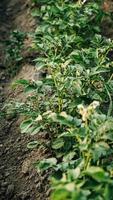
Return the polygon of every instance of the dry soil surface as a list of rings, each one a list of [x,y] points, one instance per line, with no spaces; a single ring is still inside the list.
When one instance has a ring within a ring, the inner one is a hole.
[[[49,195],[48,174],[40,174],[36,171],[32,165],[33,161],[40,160],[48,156],[48,151],[45,147],[41,146],[35,150],[31,151],[27,149],[27,143],[33,139],[29,136],[20,134],[19,126],[21,119],[14,118],[4,119],[0,120],[0,200],[47,200]],[[11,91],[10,87],[12,80],[6,75],[7,67],[4,62],[5,58],[5,42],[9,37],[11,30],[18,29],[22,31],[28,32],[32,31],[35,26],[35,23],[30,14],[30,2],[26,0],[0,0],[0,108],[2,108],[6,100],[11,97],[24,98],[21,91]],[[28,61],[24,61],[19,72],[13,79],[13,80],[17,79],[22,78],[30,79],[35,70],[33,66],[26,62]],[[39,137],[41,137],[41,132],[40,135],[35,137],[36,140]],[[45,141],[46,139],[46,133],[45,135]]]

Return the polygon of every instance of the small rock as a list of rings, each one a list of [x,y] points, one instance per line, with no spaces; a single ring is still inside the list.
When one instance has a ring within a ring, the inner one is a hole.
[[[3,146],[3,144],[0,144],[0,148],[4,147]]]
[[[17,151],[19,151],[17,152],[21,151],[21,147],[18,147]]]
[[[32,163],[28,160],[26,161],[24,161],[22,167],[22,173],[24,174],[28,174],[30,165]]]
[[[17,156],[17,160],[21,160],[21,159],[20,155],[18,158]]]

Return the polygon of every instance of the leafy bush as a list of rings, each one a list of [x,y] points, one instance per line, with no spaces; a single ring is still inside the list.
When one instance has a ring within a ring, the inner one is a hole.
[[[9,68],[8,72],[12,74],[13,75],[14,75],[16,70],[17,70],[17,66],[22,60],[23,59],[22,54],[21,52],[23,47],[24,41],[26,34],[23,32],[16,30],[14,30],[11,34],[9,40],[6,41],[6,64]]]
[[[27,103],[19,105],[15,108],[25,115],[27,119],[20,126],[22,133],[27,133],[33,135],[41,131],[45,130],[49,133],[52,157],[39,162],[35,163],[35,167],[39,170],[47,170],[50,168],[54,169],[52,181],[52,191],[51,200],[108,200],[112,199],[113,175],[113,158],[112,160],[113,150],[112,146],[113,140],[113,131],[112,102],[113,84],[112,67],[113,63],[110,55],[113,48],[113,41],[102,36],[101,33],[100,25],[106,14],[101,8],[102,1],[80,1],[58,0],[54,1],[36,0],[33,2],[38,6],[32,10],[32,15],[38,18],[40,23],[35,32],[34,37],[34,42],[33,47],[34,51],[39,53],[39,57],[35,59],[37,70],[46,70],[48,73],[40,80],[32,82],[21,80],[16,83],[21,84],[25,87],[25,92],[32,92],[27,99]],[[29,148],[33,148],[38,145],[36,141],[33,141]],[[24,107],[25,109],[20,109]]]

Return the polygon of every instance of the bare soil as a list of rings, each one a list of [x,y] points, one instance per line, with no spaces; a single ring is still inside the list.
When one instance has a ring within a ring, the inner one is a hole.
[[[21,119],[13,117],[9,118],[0,120],[0,200],[41,200],[39,199],[45,200],[49,199],[49,191],[48,174],[39,174],[33,166],[33,162],[48,157],[49,155],[48,149],[42,146],[32,151],[27,149],[27,143],[35,139],[42,139],[42,132],[39,136],[31,137],[27,135],[23,135],[20,133],[19,126]],[[32,18],[30,14],[30,2],[26,0],[0,0],[0,108],[2,108],[5,102],[12,97],[20,100],[24,98],[23,94],[21,90],[11,91],[11,85],[12,81],[22,78],[27,79],[31,79],[34,73],[35,73],[35,69],[33,65],[29,64],[26,59],[24,61],[15,77],[14,76],[12,80],[7,74],[7,67],[4,62],[5,58],[5,42],[9,37],[11,30],[18,29],[25,32],[29,32],[33,31],[36,22]],[[23,52],[23,54],[28,54],[26,57],[30,57],[29,56],[28,52]],[[46,132],[43,138],[46,143]]]

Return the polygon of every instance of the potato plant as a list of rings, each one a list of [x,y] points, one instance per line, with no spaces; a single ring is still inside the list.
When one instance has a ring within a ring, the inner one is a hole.
[[[6,52],[5,62],[8,67],[8,74],[10,74],[10,76],[14,76],[18,70],[19,69],[19,65],[22,61],[23,60],[22,51],[24,44],[24,40],[26,36],[27,35],[23,32],[16,30],[15,30],[11,32],[9,39],[5,41],[6,48],[5,52]]]
[[[27,133],[33,135],[46,131],[50,137],[49,148],[51,148],[52,156],[35,164],[36,169],[45,171],[51,168],[54,170],[51,180],[52,188],[51,200],[112,200],[113,190],[113,128],[113,105],[112,101],[113,91],[113,62],[111,57],[113,46],[113,41],[105,37],[101,34],[101,26],[102,20],[107,16],[111,17],[109,13],[105,13],[102,9],[102,0],[90,1],[58,0],[33,0],[34,6],[31,14],[38,19],[39,23],[34,34],[34,42],[32,46],[34,52],[38,52],[39,56],[35,60],[37,70],[46,70],[47,74],[40,80],[31,82],[24,80],[18,80],[15,84],[23,84],[25,93],[32,92],[27,99],[27,104],[17,102],[13,103],[13,110],[25,115],[26,119],[21,123],[20,127],[22,133]],[[37,147],[38,143],[35,141],[27,146],[31,148]]]

